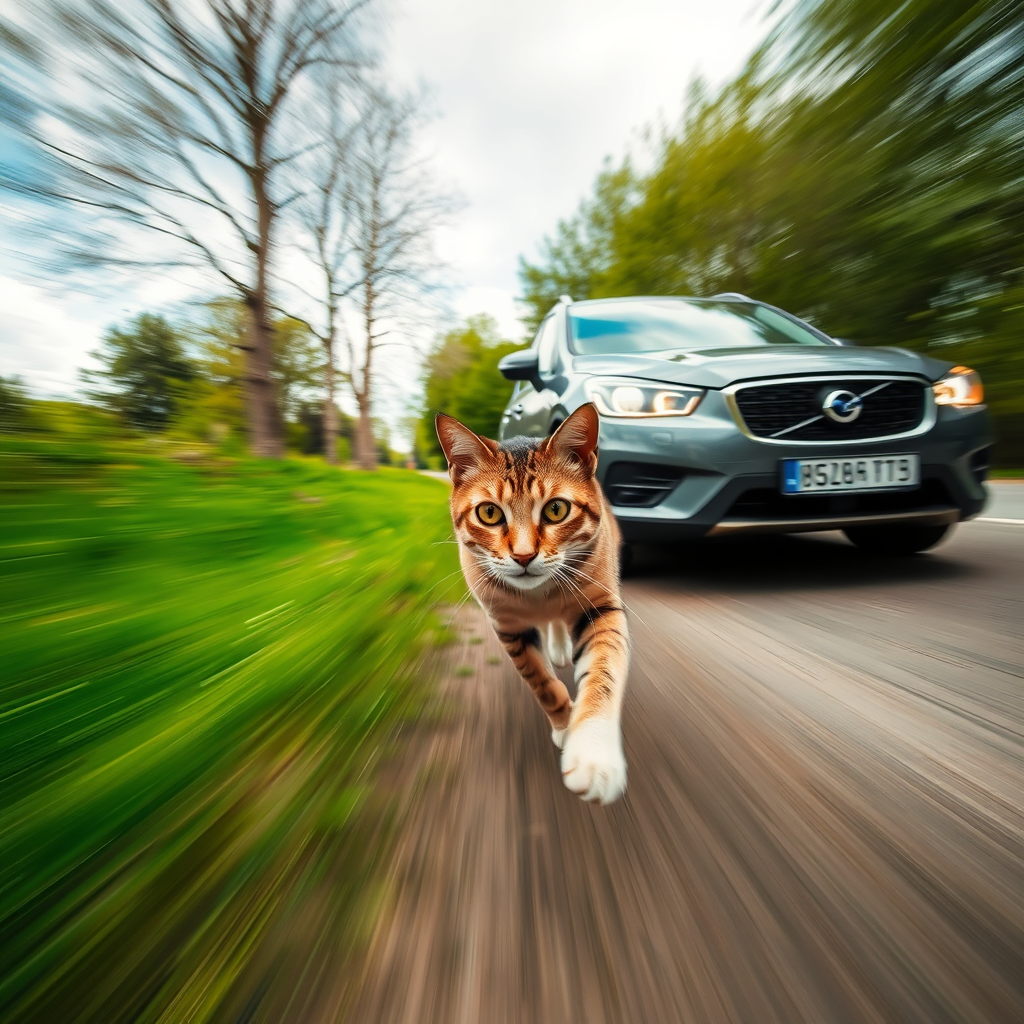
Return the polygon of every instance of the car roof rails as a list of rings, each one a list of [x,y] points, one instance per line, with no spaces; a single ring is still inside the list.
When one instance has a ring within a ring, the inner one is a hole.
[[[737,292],[725,292],[723,293],[719,293],[712,296],[713,299],[735,299],[752,302],[755,301],[748,296]]]

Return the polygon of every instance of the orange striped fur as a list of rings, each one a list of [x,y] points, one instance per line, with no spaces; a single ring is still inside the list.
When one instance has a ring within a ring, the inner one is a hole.
[[[566,786],[586,799],[607,803],[619,797],[627,784],[619,721],[629,657],[628,629],[619,591],[619,529],[595,476],[599,422],[596,408],[589,403],[576,411],[548,439],[514,438],[501,443],[481,437],[450,416],[438,415],[436,425],[452,481],[451,509],[463,572],[471,591],[488,616],[501,643],[552,723],[554,742],[562,749],[562,772]],[[566,665],[572,658],[577,692],[575,703],[552,667]]]

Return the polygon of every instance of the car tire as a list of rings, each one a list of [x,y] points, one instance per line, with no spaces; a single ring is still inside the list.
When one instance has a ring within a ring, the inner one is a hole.
[[[922,525],[886,525],[882,526],[849,527],[843,531],[849,540],[861,549],[874,554],[894,556],[912,555],[934,547],[947,535],[950,529],[949,525],[928,526]]]

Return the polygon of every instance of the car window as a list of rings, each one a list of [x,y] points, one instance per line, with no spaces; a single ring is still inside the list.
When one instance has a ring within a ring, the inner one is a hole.
[[[752,302],[681,299],[633,299],[572,306],[570,313],[570,328],[573,350],[581,355],[673,350],[700,350],[729,349],[773,345],[805,345],[828,346],[829,342],[805,327],[770,309]]]
[[[538,367],[540,375],[546,377],[553,374],[556,362],[557,322],[557,317],[553,313],[543,323],[538,334],[537,342],[538,360]]]

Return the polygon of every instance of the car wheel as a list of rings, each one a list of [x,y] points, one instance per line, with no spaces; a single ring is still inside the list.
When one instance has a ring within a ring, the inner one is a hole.
[[[930,549],[937,544],[946,536],[950,529],[949,525],[930,526],[918,525],[887,525],[883,526],[850,527],[843,531],[851,542],[863,550],[880,555],[910,555]]]

